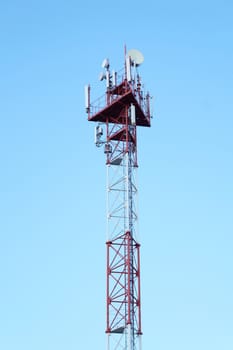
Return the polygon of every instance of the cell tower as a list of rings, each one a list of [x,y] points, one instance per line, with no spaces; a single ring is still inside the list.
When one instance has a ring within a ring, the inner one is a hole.
[[[95,143],[98,148],[103,144],[106,156],[107,178],[107,240],[106,245],[107,249],[106,286],[106,320],[107,350],[141,350],[141,337],[142,333],[141,320],[140,263],[140,245],[138,241],[137,224],[138,219],[137,204],[137,191],[136,172],[138,167],[137,158],[137,126],[150,127],[151,116],[150,111],[150,93],[144,93],[138,67],[144,60],[143,55],[137,50],[125,51],[125,58],[124,67],[120,72],[110,71],[110,64],[108,59],[104,60],[102,66],[104,71],[100,76],[100,80],[106,80],[106,91],[103,97],[91,103],[90,98],[90,85],[85,87],[85,106],[89,121],[97,122],[95,129]],[[104,127],[107,132],[104,134]]]

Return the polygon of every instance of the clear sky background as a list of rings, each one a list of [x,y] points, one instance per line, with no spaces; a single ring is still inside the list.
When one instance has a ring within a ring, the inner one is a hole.
[[[231,0],[161,1],[52,1],[8,0],[0,3],[0,254],[0,350],[46,350],[105,349],[105,158],[102,149],[96,149],[93,140],[93,124],[86,121],[83,86],[91,82],[93,97],[103,94],[103,83],[98,81],[102,59],[109,56],[112,68],[118,69],[123,66],[125,43],[128,49],[136,48],[143,52],[145,59],[140,71],[146,86],[154,97],[154,116],[151,129],[140,128],[138,141],[140,229],[141,244],[143,349],[170,350],[233,350],[233,183],[233,64],[233,6]]]

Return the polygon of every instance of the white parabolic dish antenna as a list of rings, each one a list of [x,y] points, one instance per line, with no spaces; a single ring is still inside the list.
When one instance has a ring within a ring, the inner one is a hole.
[[[134,63],[137,67],[138,66],[143,63],[144,59],[144,58],[143,54],[139,51],[135,49],[132,49],[128,51],[127,56],[131,58],[133,65]]]

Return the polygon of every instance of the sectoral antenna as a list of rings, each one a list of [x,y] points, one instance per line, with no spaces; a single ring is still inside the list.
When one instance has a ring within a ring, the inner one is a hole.
[[[89,113],[90,111],[90,85],[86,85],[84,88],[85,98],[85,105],[86,113]]]
[[[129,117],[132,125],[136,125],[136,116],[135,105],[131,104],[129,108]]]
[[[105,143],[105,142],[101,140],[101,139],[103,135],[103,129],[99,123],[95,128],[94,131],[94,141],[96,146],[99,147],[104,143]]]

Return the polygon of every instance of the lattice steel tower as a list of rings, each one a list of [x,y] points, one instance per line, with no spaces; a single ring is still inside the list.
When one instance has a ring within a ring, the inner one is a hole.
[[[104,70],[99,80],[106,80],[106,92],[104,96],[92,103],[90,101],[90,85],[85,87],[85,106],[89,121],[97,122],[95,129],[95,142],[97,147],[103,145],[106,156],[107,176],[107,264],[106,273],[107,277],[106,300],[106,320],[107,350],[141,350],[141,338],[142,332],[141,319],[140,270],[140,245],[138,241],[137,228],[138,215],[137,210],[137,191],[136,172],[138,167],[137,158],[137,126],[150,127],[151,114],[150,109],[150,93],[144,93],[140,76],[138,72],[138,67],[143,61],[143,55],[137,50],[125,51],[125,62],[124,67],[120,72],[110,71],[109,59],[104,59],[102,66]],[[104,127],[107,132],[104,134]]]

